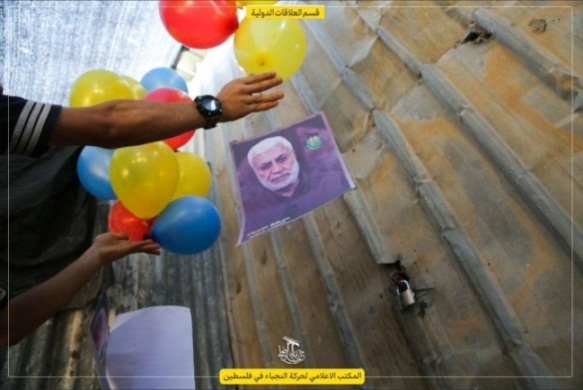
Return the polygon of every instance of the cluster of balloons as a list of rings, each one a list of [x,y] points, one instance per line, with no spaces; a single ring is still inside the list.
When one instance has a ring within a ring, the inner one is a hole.
[[[112,150],[91,146],[83,147],[77,163],[77,173],[82,184],[89,193],[100,199],[113,201],[108,220],[110,231],[126,233],[131,241],[139,241],[150,235],[166,250],[183,255],[192,255],[208,249],[220,235],[221,223],[218,210],[206,197],[211,187],[211,172],[205,161],[195,154],[177,150],[193,137],[194,129],[177,136],[156,142]],[[98,69],[89,71],[81,75],[72,86],[70,100],[71,107],[88,107],[108,100],[119,99],[130,99],[166,102],[191,101],[185,80],[172,68],[156,68],[148,72],[140,82],[107,70]]]
[[[249,5],[271,5],[277,1],[241,1],[217,0],[213,1],[195,0],[159,0],[159,10],[162,21],[169,34],[184,46],[197,49],[206,49],[214,47],[226,41],[230,36],[234,34],[234,44],[235,56],[242,69],[247,73],[260,73],[274,70],[284,80],[292,76],[301,66],[304,60],[306,51],[306,40],[303,28],[298,20],[290,19],[256,19],[244,18],[239,25],[237,14],[237,6],[242,7]]]

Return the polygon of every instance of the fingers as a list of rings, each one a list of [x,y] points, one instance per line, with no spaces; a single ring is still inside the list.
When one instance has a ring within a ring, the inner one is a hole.
[[[251,75],[230,81],[222,88],[217,97],[221,101],[223,108],[223,113],[221,121],[226,122],[239,119],[253,112],[263,111],[278,106],[277,102],[284,97],[283,92],[265,92],[269,89],[281,84],[284,81],[273,72],[270,72],[257,75]]]
[[[143,248],[142,252],[155,255],[159,255],[161,254],[161,250],[159,246],[148,246],[150,247]]]
[[[275,107],[278,105],[278,101],[282,99],[284,95],[281,91],[276,93],[266,94],[260,94],[252,95],[253,97],[252,103],[254,111],[261,111]]]
[[[129,250],[133,253],[140,252],[159,255],[161,249],[160,245],[151,239],[146,240],[133,242],[129,242]]]
[[[274,72],[265,72],[267,73],[256,74],[258,75],[252,74],[250,74],[242,79],[247,84],[253,84],[267,80],[272,79],[276,77],[276,73]]]
[[[278,92],[274,93],[261,95],[261,98],[260,103],[269,103],[276,102],[280,100],[284,97],[284,93],[282,92]]]
[[[279,103],[276,101],[274,102],[269,102],[258,104],[255,110],[256,111],[263,111],[271,109],[277,107]]]
[[[281,78],[273,78],[275,79],[271,79],[264,81],[255,83],[248,86],[246,92],[249,93],[260,93],[279,85],[283,82]]]
[[[129,238],[128,234],[124,233],[112,233],[116,239],[123,240],[128,240]]]
[[[252,105],[259,105],[267,103],[277,102],[277,101],[282,99],[284,96],[283,92],[278,92],[266,94],[260,93],[249,94],[245,100],[247,104]]]
[[[264,93],[249,94],[245,100],[246,105],[244,115],[254,112],[258,112],[268,110],[274,108],[278,106],[279,102],[285,95],[281,92],[275,92],[277,93],[262,94]]]
[[[243,79],[243,81],[247,86],[244,93],[250,93],[250,94],[263,92],[278,85],[282,84],[283,80],[279,77],[278,78],[274,72],[271,72],[258,75],[250,75]]]

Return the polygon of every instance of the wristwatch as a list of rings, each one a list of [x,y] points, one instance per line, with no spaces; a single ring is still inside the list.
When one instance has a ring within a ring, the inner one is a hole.
[[[213,96],[209,95],[203,95],[195,98],[194,102],[198,111],[206,120],[206,125],[202,128],[207,129],[214,128],[220,119],[222,114],[222,106],[220,101]]]

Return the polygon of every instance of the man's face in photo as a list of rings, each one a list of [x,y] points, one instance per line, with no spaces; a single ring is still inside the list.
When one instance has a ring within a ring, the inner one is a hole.
[[[294,152],[281,144],[277,144],[265,152],[255,155],[252,160],[252,165],[257,177],[263,186],[272,191],[278,191],[285,188],[291,184],[297,181],[299,174],[299,165],[296,159]]]

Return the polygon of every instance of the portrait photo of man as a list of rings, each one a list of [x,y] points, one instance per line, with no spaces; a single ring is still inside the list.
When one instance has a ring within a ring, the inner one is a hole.
[[[239,244],[257,235],[297,219],[353,188],[354,184],[346,168],[324,115],[320,113],[287,127],[250,139],[231,143],[232,154],[237,171],[237,177],[241,207],[241,224]]]

